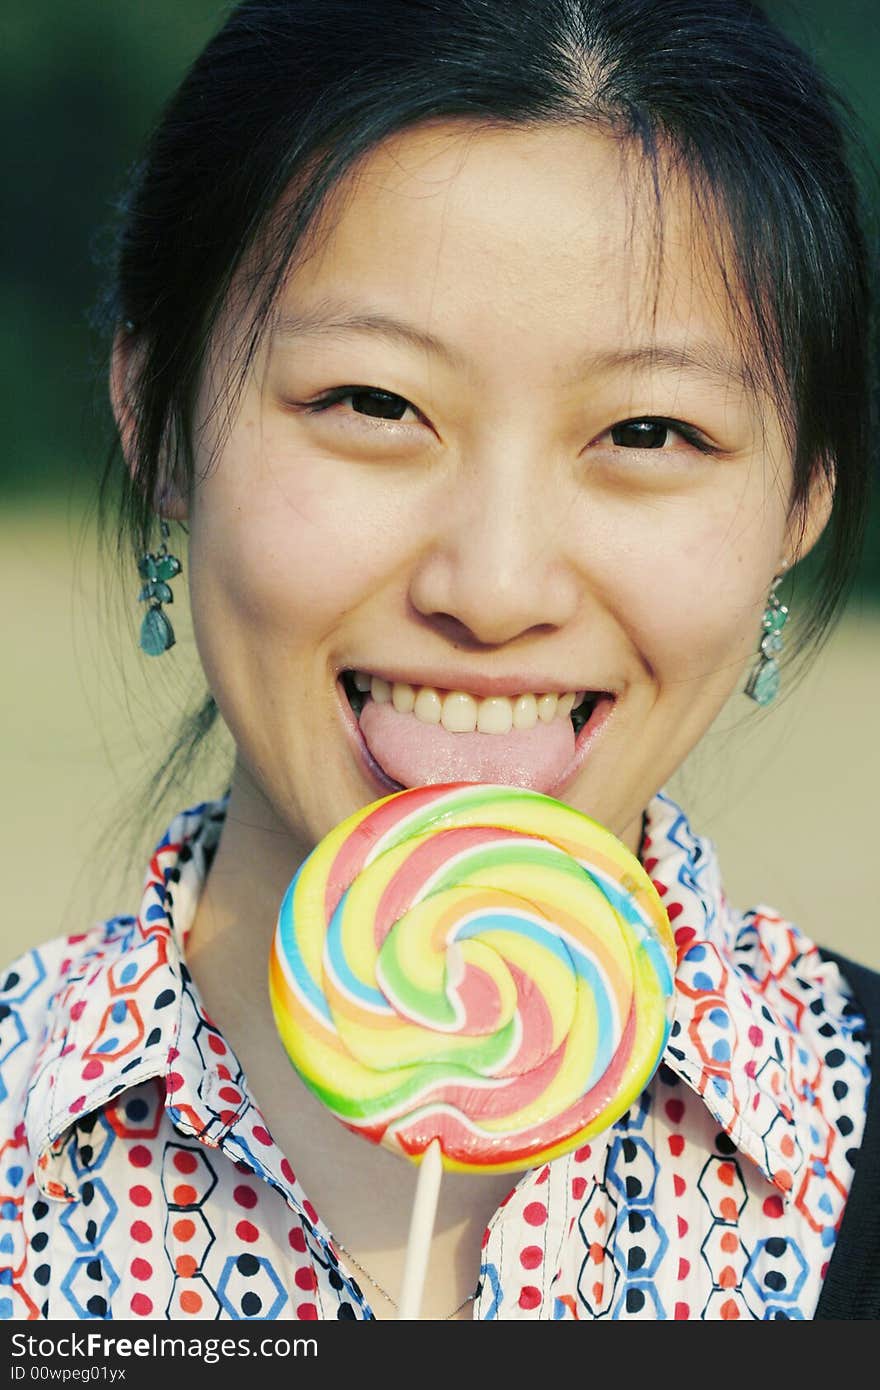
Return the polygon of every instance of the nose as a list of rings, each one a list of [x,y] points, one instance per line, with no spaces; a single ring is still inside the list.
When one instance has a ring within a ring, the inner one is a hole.
[[[580,584],[571,548],[572,510],[563,488],[547,476],[538,458],[522,447],[486,450],[459,472],[454,486],[448,486],[431,519],[427,539],[411,576],[409,595],[415,609],[457,646],[486,647],[508,644],[525,635],[560,629],[573,615],[579,602]]]

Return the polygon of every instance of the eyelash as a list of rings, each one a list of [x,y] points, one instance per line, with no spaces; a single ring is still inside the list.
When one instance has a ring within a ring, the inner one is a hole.
[[[305,403],[305,410],[311,414],[319,413],[349,397],[356,395],[367,395],[381,398],[387,401],[399,401],[412,410],[416,410],[405,398],[379,388],[349,385],[332,389],[312,402]],[[364,419],[375,419],[381,421],[381,417],[360,416]],[[385,423],[400,423],[396,421],[385,421]]]
[[[658,416],[638,416],[616,422],[612,429],[621,429],[629,426],[647,424],[661,427],[679,435],[684,441],[703,454],[710,455],[720,454],[722,450],[710,444],[701,433],[692,426],[675,418]],[[334,388],[311,402],[304,403],[303,408],[308,414],[318,414],[354,395],[365,395],[401,403],[418,414],[417,409],[403,397],[379,388],[350,385]],[[382,417],[358,416],[361,420],[373,420],[382,425]],[[390,420],[383,423],[392,424],[401,422]],[[655,448],[650,452],[664,452]]]

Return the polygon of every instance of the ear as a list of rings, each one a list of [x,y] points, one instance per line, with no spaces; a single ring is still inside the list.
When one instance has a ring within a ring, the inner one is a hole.
[[[786,535],[786,552],[791,558],[789,563],[792,567],[810,553],[821,537],[831,515],[834,495],[834,467],[827,468],[820,463],[815,466],[806,505],[792,517]]]
[[[134,333],[121,324],[115,334],[112,348],[109,379],[110,399],[124,457],[133,481],[138,482],[137,474],[138,468],[136,414],[133,405],[135,384],[142,362],[143,353]],[[181,521],[188,518],[188,499],[175,483],[163,477],[160,481],[159,495],[154,504],[157,513],[166,519]]]

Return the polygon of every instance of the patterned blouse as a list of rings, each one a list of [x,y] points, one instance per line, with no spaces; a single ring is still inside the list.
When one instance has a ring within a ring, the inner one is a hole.
[[[8,969],[0,987],[0,1317],[8,1319],[368,1319],[374,1316],[364,1292],[294,1174],[297,1154],[283,1155],[274,1142],[232,1049],[206,1014],[185,964],[186,936],[222,830],[226,804],[213,801],[179,814],[159,843],[148,867],[140,912],[31,950]],[[522,1175],[486,1228],[473,1315],[478,1319],[727,1319],[812,1318],[846,1201],[864,1126],[869,1061],[860,1018],[842,975],[797,928],[766,906],[740,912],[725,900],[713,843],[694,834],[683,811],[661,790],[649,804],[639,856],[665,903],[678,945],[675,1018],[662,1063],[637,1103],[593,1143]]]

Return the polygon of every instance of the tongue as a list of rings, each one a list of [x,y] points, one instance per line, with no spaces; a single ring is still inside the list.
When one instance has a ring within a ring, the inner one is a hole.
[[[440,725],[427,725],[411,714],[399,713],[391,704],[367,700],[360,717],[360,729],[371,755],[389,777],[407,787],[456,781],[485,782],[519,786],[545,793],[558,782],[574,754],[575,734],[570,719],[557,717],[548,723],[539,720],[534,729],[512,730],[507,734],[450,733]]]

